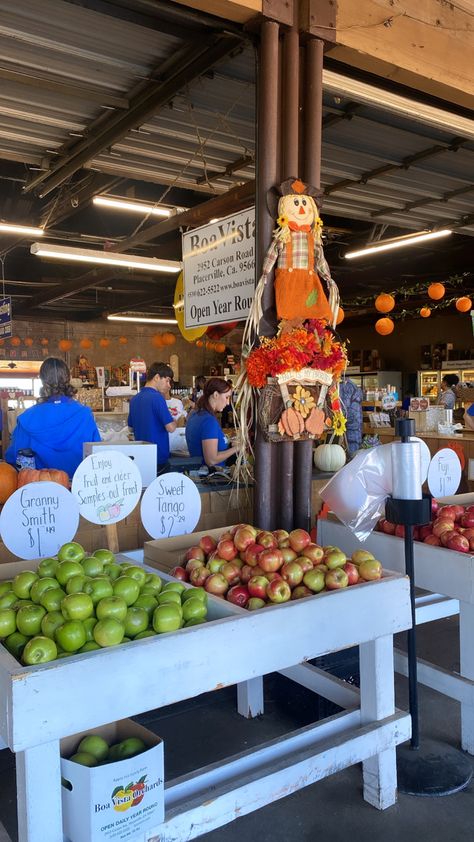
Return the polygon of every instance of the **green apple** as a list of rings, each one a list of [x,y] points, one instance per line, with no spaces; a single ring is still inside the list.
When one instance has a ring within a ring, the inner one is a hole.
[[[90,754],[100,762],[104,761],[107,757],[109,752],[109,745],[103,737],[97,734],[89,734],[80,741],[77,751],[79,752],[85,752]]]
[[[134,606],[128,608],[124,623],[125,635],[129,636],[133,638],[139,633],[146,630],[149,623],[149,619],[147,611],[143,608]]]
[[[146,630],[139,633],[135,636],[134,640],[138,640],[154,636],[156,636],[156,632],[152,629],[146,629]]]
[[[81,621],[77,620],[66,620],[63,625],[56,629],[55,636],[55,640],[58,645],[64,652],[71,653],[75,652],[85,644],[86,640],[86,632]]]
[[[108,761],[109,763],[113,762],[116,762],[122,759],[124,759],[120,757],[119,751],[120,749],[120,743],[119,743],[112,745],[109,750]]]
[[[0,609],[12,607],[19,599],[13,591],[8,591],[0,597]]]
[[[66,596],[61,603],[61,612],[66,620],[84,620],[89,618],[93,615],[94,607],[93,602],[89,594],[83,593],[74,593]]]
[[[117,645],[122,643],[124,635],[124,623],[112,617],[107,617],[104,619],[99,620],[93,630],[94,640],[102,647],[107,647]]]
[[[57,659],[61,659],[65,658],[70,657],[76,654],[76,651],[71,652],[67,652],[62,650],[60,652],[58,649]]]
[[[125,759],[133,757],[147,750],[147,748],[144,742],[140,738],[134,737],[130,737],[119,743],[118,750],[119,759]]]
[[[138,583],[134,578],[125,575],[121,575],[113,584],[114,595],[124,599],[128,606],[132,605],[138,597],[140,592],[140,587]]]
[[[160,593],[163,587],[163,583],[161,578],[159,575],[152,573],[147,573],[145,581],[145,587],[146,587],[152,590],[157,594]]]
[[[85,752],[78,752],[69,758],[70,762],[71,761],[87,767],[94,767],[99,765],[98,760],[92,754]]]
[[[16,631],[16,621],[17,613],[11,608],[0,609],[0,639],[4,639],[8,637]],[[146,625],[148,625],[148,616],[147,621]],[[136,609],[140,611],[144,609]]]
[[[91,577],[95,577],[103,574],[104,565],[101,559],[95,556],[86,556],[81,562],[85,575]]]
[[[147,573],[143,568],[136,565],[131,566],[126,568],[123,575],[124,575],[133,579],[138,583],[139,587],[143,586],[147,577]]]
[[[41,560],[38,566],[37,571],[38,575],[42,578],[47,577],[54,577],[56,569],[58,565],[58,559],[52,557],[48,557]]]
[[[201,624],[206,623],[206,619],[204,618],[192,618],[188,620],[188,621],[184,623],[184,628],[186,628]]]
[[[40,578],[35,571],[25,570],[15,576],[12,583],[12,589],[18,599],[25,599],[29,598],[31,588],[34,582]]]
[[[41,634],[54,640],[56,629],[64,623],[64,615],[59,611],[54,611],[46,614],[41,621]]]
[[[81,564],[79,562],[71,560],[72,561],[61,561],[58,565],[55,575],[58,582],[62,587],[66,586],[68,580],[75,575],[84,575],[84,571]]]
[[[148,616],[151,618],[154,610],[158,604],[157,599],[153,595],[149,594],[140,594],[135,602],[133,607],[137,607],[144,608],[147,612]]]
[[[201,599],[207,606],[208,595],[204,588],[200,587],[193,587],[191,588],[186,588],[181,595],[181,601],[183,605],[188,599],[197,598]]]
[[[95,578],[90,578],[84,586],[84,592],[90,595],[95,606],[101,599],[113,596],[113,587],[110,579],[106,576],[98,576]]]
[[[180,595],[186,590],[186,586],[182,582],[178,581],[171,582],[167,582],[164,586],[162,592],[167,592],[174,591],[180,594]]]
[[[31,606],[36,604],[31,601],[32,600],[26,599],[18,599],[11,607],[16,611],[18,611],[21,607],[26,606]]]
[[[4,595],[5,593],[12,592],[12,580],[5,580],[1,582],[0,583],[0,597]]]
[[[127,561],[122,561],[124,562],[120,562],[119,565],[123,571],[129,567],[134,566],[133,562]]]
[[[25,605],[18,610],[16,616],[17,630],[22,634],[28,637],[32,637],[40,634],[41,628],[41,622],[46,613],[46,609],[40,605]]]
[[[111,581],[115,581],[119,576],[123,575],[123,570],[118,563],[110,562],[112,563],[105,563],[103,573],[108,576]]]
[[[104,565],[107,564],[115,563],[116,559],[115,555],[112,551],[107,548],[99,548],[92,553],[92,555],[100,559]]]
[[[125,600],[119,596],[114,596],[110,597],[106,597],[98,602],[96,608],[96,615],[99,620],[107,618],[113,618],[120,621],[124,620],[127,612],[128,606]]]
[[[38,579],[34,582],[31,588],[30,593],[30,600],[37,604],[40,604],[40,600],[43,593],[48,589],[57,588],[58,584],[56,579],[51,577],[46,577]]]
[[[18,660],[20,660],[24,648],[29,638],[17,631],[12,634],[4,641],[4,645],[10,653]]]
[[[58,558],[60,562],[70,561],[79,562],[87,555],[83,547],[78,542],[68,542],[63,545],[58,552]]]
[[[182,609],[183,619],[185,623],[192,619],[205,619],[207,615],[207,607],[201,599],[194,597],[196,598],[189,599],[183,604]]]
[[[318,570],[317,567],[306,572],[303,577],[303,584],[310,589],[313,593],[318,593],[325,588],[325,576],[324,571]]]
[[[98,621],[96,617],[94,616],[88,618],[83,621],[83,625],[86,632],[86,643],[92,641],[93,641],[93,630],[95,626]]]
[[[86,653],[88,652],[100,650],[102,648],[93,640],[89,640],[77,651],[80,653]]]
[[[22,660],[25,665],[32,665],[50,662],[56,659],[57,655],[57,648],[55,642],[50,638],[43,636],[35,636],[28,641],[23,650],[22,656]]]
[[[77,593],[81,592],[85,592],[85,584],[91,580],[89,576],[79,574],[75,574],[67,580],[65,588],[67,594]]]
[[[66,595],[65,591],[58,587],[49,589],[43,593],[40,599],[40,604],[45,608],[47,612],[58,611],[60,610],[62,600]]]
[[[175,631],[181,628],[182,618],[182,614],[181,607],[172,603],[158,605],[153,614],[153,628],[158,634]]]
[[[157,596],[157,600],[159,605],[171,603],[174,604],[181,605],[181,595],[176,591],[163,591]]]

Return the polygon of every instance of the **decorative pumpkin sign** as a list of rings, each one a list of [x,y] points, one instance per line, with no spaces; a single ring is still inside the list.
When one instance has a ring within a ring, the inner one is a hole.
[[[22,468],[18,474],[18,482],[17,487],[19,488],[31,482],[50,481],[55,482],[69,489],[69,477],[66,472],[58,469],[44,469]]]

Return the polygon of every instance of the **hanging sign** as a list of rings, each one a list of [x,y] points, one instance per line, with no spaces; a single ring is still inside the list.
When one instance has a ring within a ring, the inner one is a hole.
[[[16,490],[8,499],[4,505],[0,517],[0,531],[3,542],[12,553],[23,559],[36,559],[55,555],[63,544],[73,540],[78,528],[79,520],[79,507],[77,501],[68,489],[54,482],[46,481],[37,483],[29,483]]]
[[[136,372],[145,373],[147,369],[145,360],[141,358],[132,358],[129,363],[129,367],[131,371]]]
[[[166,538],[190,533],[194,530],[199,520],[201,512],[201,498],[195,483],[183,474],[174,472],[158,476],[148,487],[143,496],[141,504],[141,517],[144,528],[154,538]]]
[[[431,494],[436,498],[449,496],[455,494],[458,489],[460,483],[462,471],[460,461],[456,453],[451,448],[441,448],[434,456],[431,461],[428,472],[428,487]]]
[[[97,382],[99,388],[104,388],[105,386],[105,370],[103,366],[97,366],[96,368]]]
[[[0,299],[0,338],[7,338],[12,336],[12,319],[11,296],[7,296]]]
[[[252,207],[186,233],[182,237],[184,285],[184,320],[186,329],[232,321],[240,321],[246,318],[254,297],[255,285],[255,208]]]
[[[85,458],[75,472],[72,482],[72,493],[76,497],[81,515],[90,522],[103,525],[109,525],[119,522],[132,512],[138,502],[142,489],[142,481],[139,469],[129,457],[118,451],[101,449]]]

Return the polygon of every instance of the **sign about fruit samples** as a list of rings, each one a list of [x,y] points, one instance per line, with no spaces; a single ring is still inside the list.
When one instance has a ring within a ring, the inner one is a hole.
[[[110,525],[120,521],[132,512],[138,502],[142,489],[141,472],[130,457],[118,451],[102,449],[86,457],[75,472],[72,483],[72,492],[78,501],[80,514],[90,522],[103,525]]]
[[[54,482],[46,481],[37,483],[30,483],[18,489],[4,504],[0,517],[0,533],[5,544],[10,551],[22,559],[36,559],[55,555],[63,544],[73,540],[79,524],[79,509],[77,501],[68,489]]]
[[[193,481],[181,473],[170,473],[157,477],[147,488],[143,496],[141,504],[141,517],[144,528],[154,538],[165,538],[187,534],[193,531],[200,517],[201,511],[201,500],[199,492]]]
[[[455,494],[458,489],[460,483],[462,471],[460,461],[456,453],[451,448],[443,448],[436,453],[431,461],[428,472],[428,485],[430,493],[435,497],[443,497]]]

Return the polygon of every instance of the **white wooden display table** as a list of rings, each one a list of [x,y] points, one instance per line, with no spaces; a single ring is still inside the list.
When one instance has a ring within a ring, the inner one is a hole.
[[[414,555],[415,584],[418,588],[432,592],[427,596],[418,597],[416,601],[416,619],[417,625],[459,613],[460,661],[460,673],[447,670],[418,658],[418,678],[419,682],[461,703],[461,746],[466,751],[474,755],[474,556],[414,541]],[[339,547],[349,555],[362,547],[370,551],[382,562],[382,566],[405,573],[404,539],[374,531],[362,546],[350,530],[333,518],[318,522],[318,540],[322,545],[333,544]],[[395,649],[395,669],[406,676],[408,671],[406,653]]]
[[[354,687],[351,709],[165,784],[165,822],[148,835],[155,842],[177,842],[194,838],[355,763],[363,762],[364,799],[382,810],[396,801],[396,745],[409,739],[411,726],[410,716],[394,707],[393,636],[411,625],[408,578],[391,573],[379,581],[252,612],[244,612],[221,600],[212,600],[210,615],[223,617],[213,622],[110,649],[79,655],[36,667],[23,667],[0,646],[0,735],[17,755],[19,842],[63,842],[62,825],[59,740],[65,736],[177,702],[225,686],[241,683],[243,687],[271,672],[285,670],[310,659],[355,645],[360,645],[360,697]],[[337,696],[337,691],[329,690],[327,698]]]

